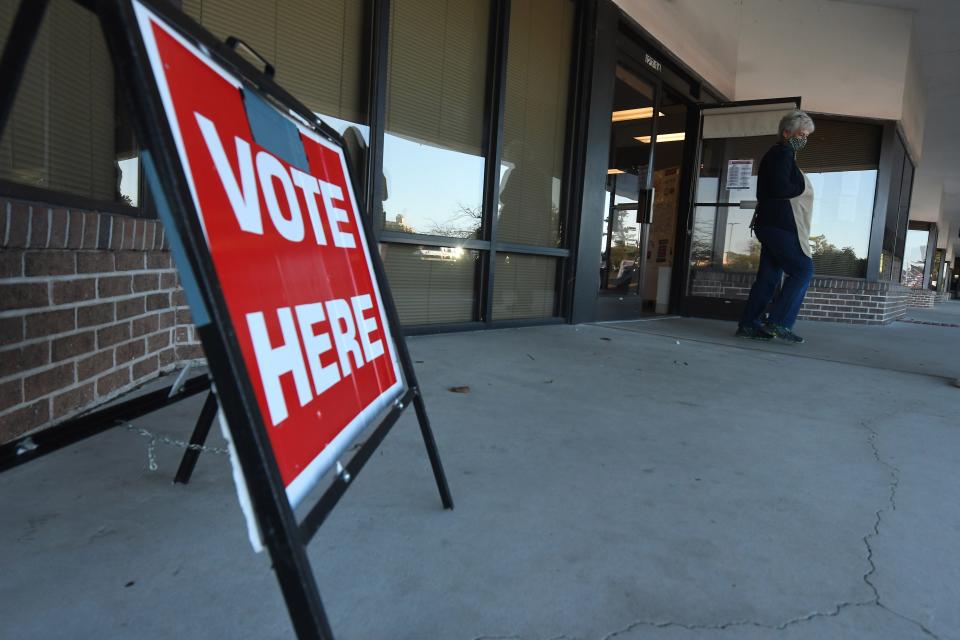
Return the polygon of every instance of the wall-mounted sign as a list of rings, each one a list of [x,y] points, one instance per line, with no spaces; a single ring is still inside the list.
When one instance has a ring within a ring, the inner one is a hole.
[[[727,165],[726,186],[726,190],[747,190],[751,188],[750,179],[752,175],[754,162],[751,158],[744,160],[729,160]]]
[[[648,54],[644,54],[644,59],[646,64],[650,67],[658,72],[662,71],[662,64]]]

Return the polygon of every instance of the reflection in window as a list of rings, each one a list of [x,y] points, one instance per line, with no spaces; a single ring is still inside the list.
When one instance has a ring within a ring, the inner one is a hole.
[[[319,3],[312,0],[267,0],[237,2],[233,0],[183,0],[183,10],[222,40],[231,35],[241,39],[275,65],[277,83],[315,112],[355,123],[364,122],[363,97],[364,29],[364,3],[351,0],[325,0]]]
[[[401,322],[405,325],[415,325],[465,322],[475,319],[476,286],[478,269],[480,264],[480,252],[456,247],[442,247],[399,244],[381,244],[380,248]]]
[[[461,238],[478,237],[481,225],[484,164],[483,134],[490,0],[450,4],[446,7],[422,0],[395,0],[391,3],[386,108],[386,129],[383,158],[386,192],[383,204],[384,230]]]
[[[928,249],[929,235],[929,230],[911,230],[907,231],[902,275],[901,280],[903,285],[913,288],[923,288],[924,274]]]
[[[503,131],[504,138],[498,233],[500,241],[543,246],[557,246],[560,241],[560,192],[566,125],[566,108],[574,9],[572,0],[514,0],[511,5]]]
[[[237,2],[233,0],[183,0],[183,10],[222,40],[231,35],[240,38],[275,65],[277,82],[341,135],[353,161],[352,172],[362,171],[369,139],[369,128],[365,123],[363,72],[366,40],[364,36],[364,3],[351,0],[329,0],[319,3],[309,0],[263,0],[256,2]]]
[[[637,175],[625,172],[608,175],[605,197],[605,217],[602,238],[601,289],[613,290],[622,293],[638,294],[639,275],[641,254],[639,245],[641,226],[637,221],[637,209],[618,210],[612,207],[610,202],[611,190],[614,195],[613,205],[634,204],[639,196],[639,179]]]
[[[386,180],[386,197],[383,203],[384,215],[384,230],[459,238],[476,238],[482,223],[482,196],[484,161],[483,156],[465,153],[387,133],[384,138],[384,172]]]
[[[27,63],[0,146],[0,179],[45,189],[84,196],[113,202],[118,196],[118,178],[116,162],[114,76],[108,51],[96,16],[74,2],[53,2],[48,8]],[[0,39],[8,36],[19,3],[4,2],[0,4]]]
[[[810,235],[810,240],[816,274],[859,278],[865,276],[877,178],[877,170],[807,173],[815,194]]]
[[[850,277],[865,277],[866,266],[877,180],[877,169],[854,170],[812,171],[806,172],[815,193],[812,217],[810,242],[817,274]],[[730,207],[718,208],[709,214],[700,207],[695,222],[692,262],[704,268],[722,268],[727,271],[752,271],[758,267],[760,246],[749,230],[752,211]],[[710,140],[704,142],[704,157],[714,164],[705,163],[698,184],[697,202],[736,202],[755,199],[759,160],[755,159],[754,174],[750,179],[748,190],[726,190],[723,182],[725,167],[719,162],[732,153],[738,158],[756,156],[770,147],[758,138],[746,138],[723,142],[736,148],[731,151]]]
[[[495,278],[496,283],[493,304],[493,315],[495,320],[550,317],[554,315],[557,268],[557,259],[551,257],[519,254],[498,253],[496,257]]]
[[[123,159],[117,159],[118,183],[119,200],[127,205],[135,207],[139,205],[139,157],[134,157]]]

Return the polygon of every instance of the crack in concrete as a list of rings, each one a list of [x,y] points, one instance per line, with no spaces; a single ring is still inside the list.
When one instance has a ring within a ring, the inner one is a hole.
[[[939,640],[939,636],[932,631],[919,621],[893,610],[883,603],[878,589],[872,580],[873,575],[877,572],[877,567],[873,559],[874,553],[870,540],[880,535],[880,527],[885,509],[881,509],[876,512],[876,517],[873,532],[866,535],[863,540],[868,552],[867,559],[870,569],[863,577],[864,582],[869,586],[874,595],[873,604],[893,615],[916,626],[927,636]],[[889,502],[891,510],[896,511],[896,494],[899,487],[900,477],[899,479],[900,469],[896,466],[881,458],[876,442],[879,434],[865,421],[861,421],[860,425],[870,433],[868,440],[877,462],[887,468],[891,479],[890,484]]]
[[[731,621],[726,623],[700,625],[669,621],[658,622],[642,620],[634,621],[625,627],[607,634],[600,640],[613,640],[636,629],[644,627],[659,629],[678,628],[693,631],[721,631],[738,627],[752,627],[774,631],[782,631],[794,625],[822,618],[837,617],[845,609],[855,607],[877,607],[917,627],[925,635],[936,640],[940,640],[939,636],[919,621],[894,610],[883,603],[878,589],[872,580],[877,571],[877,567],[874,561],[874,552],[870,540],[880,535],[883,514],[887,509],[883,508],[876,511],[874,524],[871,532],[861,538],[867,550],[867,562],[870,568],[861,578],[874,595],[872,599],[854,602],[840,602],[830,611],[815,611],[805,615],[796,617],[777,625],[748,620]],[[859,425],[869,432],[868,441],[876,461],[888,470],[890,476],[888,502],[892,511],[896,511],[896,495],[900,482],[900,469],[881,457],[876,441],[880,434],[865,421],[861,421]],[[521,640],[519,636],[481,636],[473,640]],[[564,640],[568,636],[562,635],[549,640]]]
[[[893,610],[883,603],[878,589],[872,580],[877,571],[877,567],[874,561],[874,552],[870,540],[880,535],[883,514],[887,509],[883,508],[876,511],[875,520],[872,531],[863,537],[863,542],[867,550],[867,561],[870,569],[862,576],[863,581],[870,589],[873,595],[873,599],[856,602],[841,602],[830,612],[815,612],[788,620],[778,625],[772,625],[755,621],[736,621],[711,625],[692,625],[670,621],[664,622],[637,621],[624,628],[606,635],[601,640],[611,640],[640,627],[663,628],[677,627],[689,630],[724,630],[732,628],[748,626],[777,631],[781,631],[791,626],[824,617],[836,617],[846,608],[875,606],[919,628],[926,636],[939,640],[936,634],[919,621]],[[888,501],[892,511],[896,511],[896,495],[900,481],[900,469],[882,458],[876,443],[879,434],[864,421],[859,424],[869,432],[868,441],[876,461],[887,469],[890,477]]]
[[[844,602],[837,604],[833,610],[825,612],[817,611],[790,619],[780,624],[775,625],[749,620],[732,621],[718,624],[704,625],[688,624],[670,621],[660,622],[637,621],[622,629],[613,632],[603,637],[602,640],[611,640],[640,627],[663,628],[680,628],[693,631],[721,631],[738,627],[752,627],[774,631],[782,631],[793,625],[825,617],[837,617],[845,608],[872,606],[876,603],[871,600],[858,602]]]

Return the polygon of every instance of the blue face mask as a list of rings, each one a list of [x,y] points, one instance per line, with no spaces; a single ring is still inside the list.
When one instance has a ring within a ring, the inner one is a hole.
[[[807,143],[807,138],[799,136],[794,136],[788,139],[789,144],[796,153],[804,149]]]

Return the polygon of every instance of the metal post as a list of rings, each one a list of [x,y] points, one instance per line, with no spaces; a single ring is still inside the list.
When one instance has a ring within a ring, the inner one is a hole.
[[[188,484],[200,455],[200,449],[205,443],[218,410],[218,402],[212,389],[208,394],[195,426],[190,442],[190,447],[186,450],[174,479],[174,483]]]
[[[490,243],[489,250],[481,264],[484,271],[481,279],[483,283],[479,319],[490,325],[493,320],[493,308],[496,262],[498,217],[501,185],[500,174],[504,132],[503,126],[505,105],[507,54],[511,5],[509,0],[499,0],[492,3],[488,43],[488,73],[486,90],[485,121],[485,154],[486,158],[482,207],[485,225],[485,237]]]

